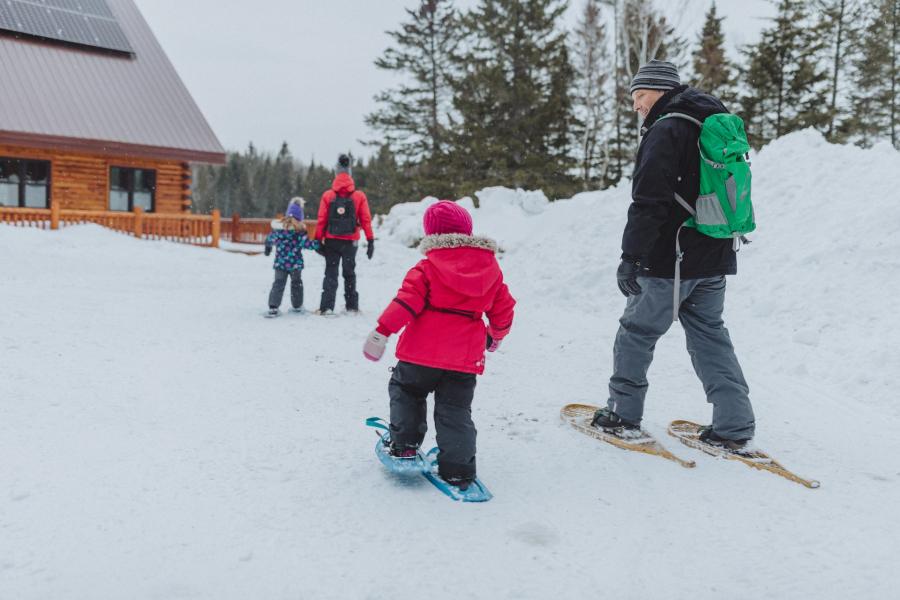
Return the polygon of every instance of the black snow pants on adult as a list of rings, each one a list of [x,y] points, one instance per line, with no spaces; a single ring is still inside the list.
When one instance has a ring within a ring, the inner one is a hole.
[[[358,243],[353,240],[327,239],[323,248],[326,265],[320,307],[320,311],[334,310],[338,281],[338,272],[340,267],[343,272],[345,305],[347,310],[358,310],[359,302],[356,287],[356,276],[355,271]]]
[[[477,432],[471,417],[471,405],[476,384],[476,374],[433,368],[400,361],[394,369],[389,385],[390,405],[390,426],[392,443],[401,448],[418,447],[422,444],[427,429],[426,412],[426,396],[434,391],[434,418],[437,442],[440,451],[438,455],[439,475],[445,479],[473,479],[476,475],[476,438]]]
[[[291,281],[291,303],[294,309],[300,309],[303,305],[303,285],[301,275],[303,270],[299,269],[290,272],[279,269],[275,269],[275,276],[269,297],[269,308],[277,308],[281,305],[287,279],[290,274]]]

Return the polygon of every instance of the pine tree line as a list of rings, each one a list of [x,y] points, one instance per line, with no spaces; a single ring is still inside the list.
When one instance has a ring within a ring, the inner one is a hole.
[[[653,0],[583,0],[579,24],[569,33],[560,21],[567,3],[556,0],[482,0],[470,12],[457,13],[451,0],[421,0],[394,38],[397,43],[375,64],[417,83],[384,92],[369,124],[380,131],[402,169],[401,187],[428,188],[432,194],[461,196],[487,184],[540,187],[553,196],[611,185],[627,176],[638,139],[638,126],[627,88],[639,66],[653,58],[669,60],[679,65],[684,81],[718,96],[744,118],[756,148],[791,131],[813,126],[832,141],[867,145],[884,138],[898,145],[898,0],[772,0],[776,14],[762,31],[758,43],[743,48],[737,58],[728,57],[721,17],[713,1],[692,51]],[[396,139],[430,140],[423,121],[403,106],[432,107],[425,92],[441,98],[440,139],[430,139],[437,153],[412,153],[392,142]],[[441,173],[446,180],[425,186],[418,173]],[[434,57],[431,48],[447,49]]]
[[[313,160],[307,164],[293,158],[286,141],[276,155],[258,152],[252,143],[244,152],[229,152],[223,166],[199,165],[193,169],[193,212],[205,214],[217,207],[226,218],[235,213],[248,218],[272,217],[285,211],[289,200],[296,196],[304,197],[306,218],[316,219],[320,197],[332,184],[334,176],[333,165],[317,163]],[[399,169],[394,156],[385,145],[366,161],[356,160],[351,171],[357,186],[365,190],[372,210],[381,213],[387,212],[399,196]]]
[[[716,95],[745,120],[751,141],[757,148],[782,135],[810,126],[822,132],[830,141],[868,146],[886,139],[900,149],[900,0],[772,0],[776,15],[764,26],[757,43],[742,48],[736,57],[729,57],[721,17],[713,0],[695,41],[680,37],[654,0],[582,0],[578,25],[568,32],[563,22],[567,0],[481,0],[469,11],[457,11],[452,0],[412,0],[404,21],[391,35],[392,45],[375,62],[376,67],[396,74],[399,84],[378,94],[366,124],[379,135],[370,143],[378,152],[364,164],[358,160],[353,175],[369,196],[374,211],[383,212],[395,203],[420,199],[425,196],[460,197],[494,184],[544,190],[551,197],[566,197],[578,191],[608,187],[628,176],[639,139],[639,126],[627,87],[640,65],[653,58],[672,61],[679,67],[683,81]],[[314,212],[319,194],[330,184],[331,168],[294,161],[285,145],[277,156],[259,155],[252,146],[243,154],[231,154],[225,167],[199,169],[195,179],[195,206],[202,211],[213,202],[227,213],[274,215],[292,194],[306,196],[308,215]]]

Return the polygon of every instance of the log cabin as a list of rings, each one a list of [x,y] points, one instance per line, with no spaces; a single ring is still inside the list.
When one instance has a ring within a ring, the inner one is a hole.
[[[130,212],[138,207],[148,213],[187,213],[191,206],[191,163],[223,164],[225,151],[161,47],[133,0],[3,0],[0,4],[0,207],[49,208],[53,202],[61,209]]]

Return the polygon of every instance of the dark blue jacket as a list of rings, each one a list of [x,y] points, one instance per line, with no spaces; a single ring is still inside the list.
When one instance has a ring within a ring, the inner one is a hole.
[[[642,132],[643,138],[637,154],[632,189],[632,198],[622,244],[623,259],[640,260],[642,265],[649,267],[648,276],[673,279],[675,260],[675,239],[678,228],[691,215],[674,200],[676,192],[693,206],[699,193],[699,127],[687,120],[676,118],[659,119],[666,114],[676,112],[687,114],[701,121],[713,114],[728,112],[724,105],[714,97],[687,86],[681,86],[668,92],[658,100],[644,121]],[[695,279],[736,273],[737,263],[730,239],[721,240],[704,235],[691,228],[683,228],[680,237],[683,258],[682,279]]]

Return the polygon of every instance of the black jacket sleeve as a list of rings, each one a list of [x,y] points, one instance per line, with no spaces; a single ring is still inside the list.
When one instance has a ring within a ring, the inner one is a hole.
[[[675,202],[674,195],[680,155],[677,128],[670,123],[659,122],[648,131],[641,144],[638,154],[632,184],[632,202],[628,211],[628,219],[623,236],[622,249],[622,258],[633,261],[640,260],[645,267],[647,259],[659,236],[661,229],[670,218],[671,210]]]

